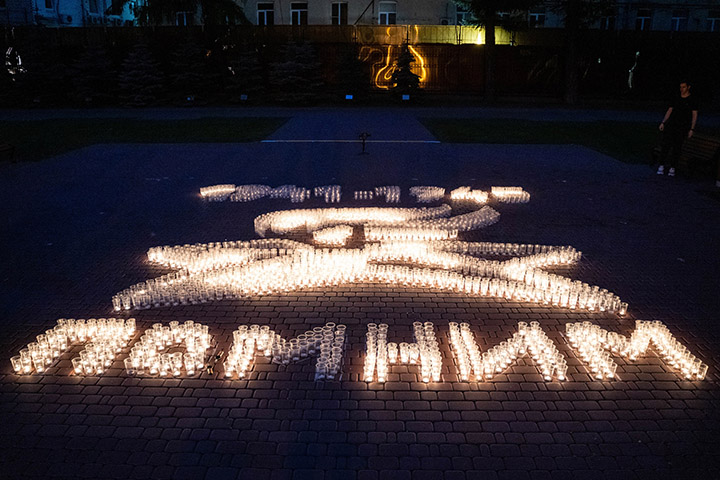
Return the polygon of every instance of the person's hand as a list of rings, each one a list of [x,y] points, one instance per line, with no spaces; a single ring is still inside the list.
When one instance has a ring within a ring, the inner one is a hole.
[[[661,131],[665,131],[664,130],[665,125],[663,121],[659,126],[659,130]]]
[[[692,129],[688,131],[687,137],[688,139],[692,138],[694,132]]]

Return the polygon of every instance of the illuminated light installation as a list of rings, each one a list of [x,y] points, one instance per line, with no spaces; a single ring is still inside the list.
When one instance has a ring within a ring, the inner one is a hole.
[[[412,45],[407,45],[410,51],[418,60],[416,68],[419,68],[419,72],[418,75],[420,83],[424,83],[428,82],[428,72],[425,66],[425,59],[420,53],[416,47]]]
[[[482,354],[467,323],[450,322],[449,334],[452,348],[456,359],[460,380],[469,382],[472,372],[476,381],[489,380],[503,372],[520,357],[528,354],[537,365],[545,381],[550,381],[554,378],[563,382],[567,377],[567,363],[564,357],[540,327],[539,322],[518,322],[518,330],[511,338],[493,347]]]
[[[381,186],[374,189],[375,196],[384,196],[386,203],[399,203],[401,196],[401,188],[398,186]]]
[[[99,318],[101,319],[58,319],[56,326],[52,329],[37,337],[37,342],[32,342],[24,349],[20,350],[19,355],[10,359],[14,372],[26,374],[35,373],[44,373],[59,357],[70,346],[76,343],[86,343],[86,349],[81,353],[82,363],[73,359],[73,364],[81,363],[81,373],[103,371],[114,358],[115,354],[126,345],[135,333],[135,319]]]
[[[227,378],[233,377],[244,378],[251,369],[256,355],[271,357],[273,363],[287,365],[313,356],[317,357],[315,368],[315,380],[332,380],[336,378],[342,365],[345,339],[345,325],[337,325],[331,321],[320,327],[316,327],[288,341],[284,339],[273,331],[268,326],[250,325],[241,325],[233,334],[233,344],[224,365],[224,373]]]
[[[207,357],[207,351],[214,341],[208,330],[208,326],[188,320],[182,324],[174,320],[167,327],[159,323],[153,324],[152,329],[148,329],[132,349],[129,357],[124,360],[126,373],[130,375],[170,376],[179,377],[184,369],[187,376],[193,376],[204,368]],[[183,348],[185,352],[169,352],[169,349]]]
[[[491,189],[491,193],[499,202],[506,203],[528,203],[530,200],[530,194],[522,189],[522,187],[501,187],[493,186]]]
[[[442,200],[445,194],[445,188],[432,186],[414,186],[409,189],[410,195],[416,197],[418,203],[430,203],[436,201]]]
[[[285,234],[303,226],[308,232],[341,224],[356,225],[370,224],[379,226],[405,224],[410,221],[416,221],[430,219],[450,215],[452,209],[448,204],[432,208],[387,208],[379,207],[357,208],[334,208],[289,210],[266,213],[255,218],[254,223],[255,231],[263,238],[268,230],[278,234]]]
[[[318,244],[325,246],[329,246],[340,247],[345,245],[347,241],[353,234],[353,227],[346,225],[338,225],[340,226],[331,227],[313,232],[313,241]]]
[[[487,203],[489,196],[487,192],[480,190],[473,190],[468,186],[464,186],[451,191],[450,196],[451,200],[458,201],[470,201],[479,204],[483,204]]]
[[[703,380],[709,367],[689,352],[686,347],[676,340],[665,325],[659,321],[648,321],[636,320],[636,327],[629,338],[613,332],[609,332],[587,321],[580,323],[566,323],[566,334],[572,347],[576,349],[582,359],[587,365],[592,377],[599,380],[615,378],[617,364],[611,359],[611,354],[619,355],[633,361],[646,352],[651,342],[660,353],[665,362],[675,369],[688,380]]]
[[[243,185],[237,186],[234,192],[229,196],[229,200],[235,202],[247,202],[252,201],[269,196],[273,189],[266,185],[260,185],[252,184],[250,185]]]
[[[387,381],[389,365],[397,364],[412,365],[419,365],[421,378],[424,383],[440,381],[442,358],[432,322],[413,322],[414,343],[387,343],[388,325],[371,323],[367,325],[366,342],[366,352],[363,377],[366,382],[372,382],[376,380],[381,383]]]

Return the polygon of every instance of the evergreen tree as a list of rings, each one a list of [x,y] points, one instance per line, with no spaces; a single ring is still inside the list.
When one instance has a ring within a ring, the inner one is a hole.
[[[104,48],[100,46],[88,46],[75,62],[72,69],[73,73],[72,82],[74,86],[74,97],[85,105],[101,105],[110,103],[116,88],[116,73],[112,62]]]
[[[396,66],[391,78],[394,92],[400,95],[409,94],[417,91],[419,87],[419,76],[411,71],[411,65],[416,61],[413,55],[410,51],[407,42],[403,46],[397,61]]]
[[[193,40],[189,39],[179,45],[173,53],[171,61],[172,67],[172,71],[170,75],[170,81],[174,99],[185,102],[186,101],[205,100],[209,97],[210,81],[212,74],[207,65],[204,52]]]
[[[225,91],[228,96],[231,103],[237,103],[241,101],[241,96],[246,94],[248,100],[252,101],[261,95],[264,90],[264,83],[262,73],[262,68],[256,51],[245,46],[242,50],[235,54],[229,61],[225,86]]]
[[[320,64],[317,59],[315,51],[309,41],[298,44],[292,42],[284,46],[282,56],[284,61],[271,64],[270,81],[275,91],[275,98],[279,101],[289,103],[307,103],[318,96],[323,83],[320,71]]]
[[[118,77],[118,84],[123,104],[130,106],[144,106],[157,103],[163,91],[163,76],[159,65],[154,59],[148,47],[143,43],[139,43],[130,51],[122,64],[122,69]]]

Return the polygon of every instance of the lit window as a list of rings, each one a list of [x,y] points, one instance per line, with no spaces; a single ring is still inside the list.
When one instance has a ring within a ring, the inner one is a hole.
[[[380,2],[379,7],[378,14],[378,18],[379,24],[383,25],[387,25],[396,24],[396,2]]]
[[[641,31],[651,30],[652,13],[650,9],[644,8],[642,9],[638,9],[636,19],[636,30]]]
[[[291,3],[291,11],[290,9],[291,17],[291,25],[308,25],[308,3]]]
[[[332,3],[332,25],[347,25],[348,7],[348,3]]]
[[[707,31],[712,32],[720,32],[720,10],[710,10],[708,14],[707,21]]]
[[[534,9],[529,11],[529,26],[534,27],[543,27],[545,24],[546,13],[544,7],[539,9]]]
[[[672,14],[671,23],[671,31],[683,31],[687,30],[687,11],[683,10],[673,10]]]
[[[176,12],[176,26],[187,26],[193,24],[193,16],[191,12],[183,11],[185,12]]]
[[[469,24],[470,16],[470,12],[465,6],[461,5],[456,5],[456,25],[465,25]]]

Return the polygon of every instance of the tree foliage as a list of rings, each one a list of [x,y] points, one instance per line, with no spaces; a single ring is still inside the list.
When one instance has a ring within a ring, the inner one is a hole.
[[[309,42],[296,43],[292,41],[283,47],[282,52],[283,61],[271,64],[270,82],[275,91],[275,97],[279,102],[298,103],[307,103],[318,95],[323,84],[320,67],[315,50]]]
[[[124,104],[128,106],[144,106],[156,104],[163,93],[163,75],[159,65],[145,43],[139,43],[129,52],[122,64],[121,71],[118,78],[118,84],[120,91],[120,96]]]
[[[104,105],[112,102],[116,88],[116,73],[113,63],[103,46],[89,45],[72,65],[72,82],[74,86],[74,97],[85,105],[91,106]]]

